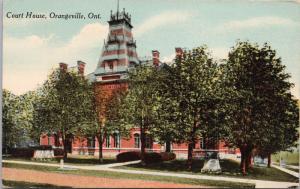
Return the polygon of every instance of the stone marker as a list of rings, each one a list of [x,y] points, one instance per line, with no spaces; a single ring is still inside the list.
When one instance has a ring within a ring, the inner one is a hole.
[[[60,159],[60,169],[63,169],[64,167],[64,160],[62,159]]]
[[[217,173],[220,173],[221,171],[221,169],[220,164],[218,159],[211,159],[206,162],[201,170],[201,172]]]
[[[54,151],[52,150],[36,150],[35,149],[33,158],[41,159],[45,159],[54,158]]]

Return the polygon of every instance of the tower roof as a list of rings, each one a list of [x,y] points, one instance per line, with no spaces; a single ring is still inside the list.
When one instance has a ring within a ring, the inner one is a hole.
[[[123,11],[116,10],[118,11],[115,13],[114,14],[111,10],[111,13],[110,20],[107,22],[111,25],[120,23],[125,22],[130,28],[134,28],[133,27],[131,24],[131,15],[125,11],[125,8],[123,8]]]
[[[120,12],[117,8],[117,12],[113,14],[111,10],[110,20],[108,21],[109,25],[109,31],[106,42],[104,40],[104,45],[102,51],[97,67],[94,73],[97,81],[102,82],[107,82],[111,80],[121,80],[125,78],[128,71],[132,66],[138,64],[139,62],[138,56],[136,50],[136,44],[132,34],[131,16],[124,10]]]

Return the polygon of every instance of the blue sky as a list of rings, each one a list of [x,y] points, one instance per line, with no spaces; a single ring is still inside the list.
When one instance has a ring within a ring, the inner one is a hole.
[[[295,96],[300,97],[299,91],[300,77],[300,1],[247,1],[179,0],[167,0],[163,1],[155,0],[148,1],[134,0],[120,0],[120,9],[125,8],[132,16],[133,33],[137,43],[137,51],[140,57],[151,55],[151,50],[155,49],[161,51],[161,60],[170,60],[174,55],[174,47],[184,47],[189,49],[206,44],[216,59],[226,58],[228,52],[237,39],[260,43],[268,42],[277,51],[283,62],[287,67],[287,72],[292,75],[291,81],[297,85],[292,91]],[[85,61],[87,65],[86,74],[95,70],[101,51],[104,39],[107,35],[108,26],[107,22],[111,10],[116,10],[118,0],[91,0],[85,1],[77,0],[4,0],[4,45],[3,86],[17,94],[21,94],[29,90],[33,90],[44,81],[53,68],[57,67],[59,62],[65,62],[72,66],[79,60]],[[91,12],[101,14],[101,19],[70,20],[56,19],[7,19],[5,15],[7,12],[20,13],[30,11],[37,13],[43,13],[47,15],[51,12],[63,14],[80,12],[85,15]]]

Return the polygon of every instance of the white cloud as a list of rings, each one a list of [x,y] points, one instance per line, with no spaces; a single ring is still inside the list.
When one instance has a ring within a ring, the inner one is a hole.
[[[87,62],[87,68],[90,70],[94,70],[97,63],[94,57],[89,56],[89,52],[96,49],[100,51],[101,49],[103,39],[107,36],[108,26],[97,23],[85,25],[81,30],[68,41],[64,43],[59,43],[54,40],[52,36],[46,37],[47,38],[34,35],[28,36],[21,38],[12,37],[8,36],[4,36],[3,41],[3,87],[12,91],[16,94],[21,94],[29,90],[32,90],[36,88],[38,84],[42,84],[53,67],[57,67],[59,62],[66,62],[72,66],[75,65],[77,60],[81,60]],[[94,56],[99,56],[99,54],[95,54]]]
[[[223,24],[222,24],[216,28],[216,31],[220,32],[241,30],[255,28],[264,28],[274,26],[288,26],[299,25],[299,23],[294,21],[290,19],[278,17],[265,16],[267,17],[257,17],[244,20],[235,20],[227,22]]]
[[[171,63],[173,59],[175,59],[176,54],[174,53],[171,54],[167,56],[165,56],[161,58],[161,62],[167,63]]]
[[[155,29],[161,26],[173,24],[181,23],[186,21],[191,15],[189,12],[177,11],[165,11],[167,12],[163,12],[155,16],[151,17],[145,21],[139,26],[138,26],[136,30],[134,30],[134,35],[138,37],[145,33]]]

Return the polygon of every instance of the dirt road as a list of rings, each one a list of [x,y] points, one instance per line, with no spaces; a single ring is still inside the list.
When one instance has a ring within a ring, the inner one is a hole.
[[[154,188],[196,188],[201,188],[199,187],[208,188],[204,186],[183,184],[179,184],[163,182],[151,181],[136,180],[126,179],[120,179],[104,178],[92,176],[85,176],[66,174],[45,172],[30,170],[22,169],[6,168],[2,168],[2,175],[4,180],[22,181],[45,184],[50,184],[59,186],[63,186],[85,188]]]

